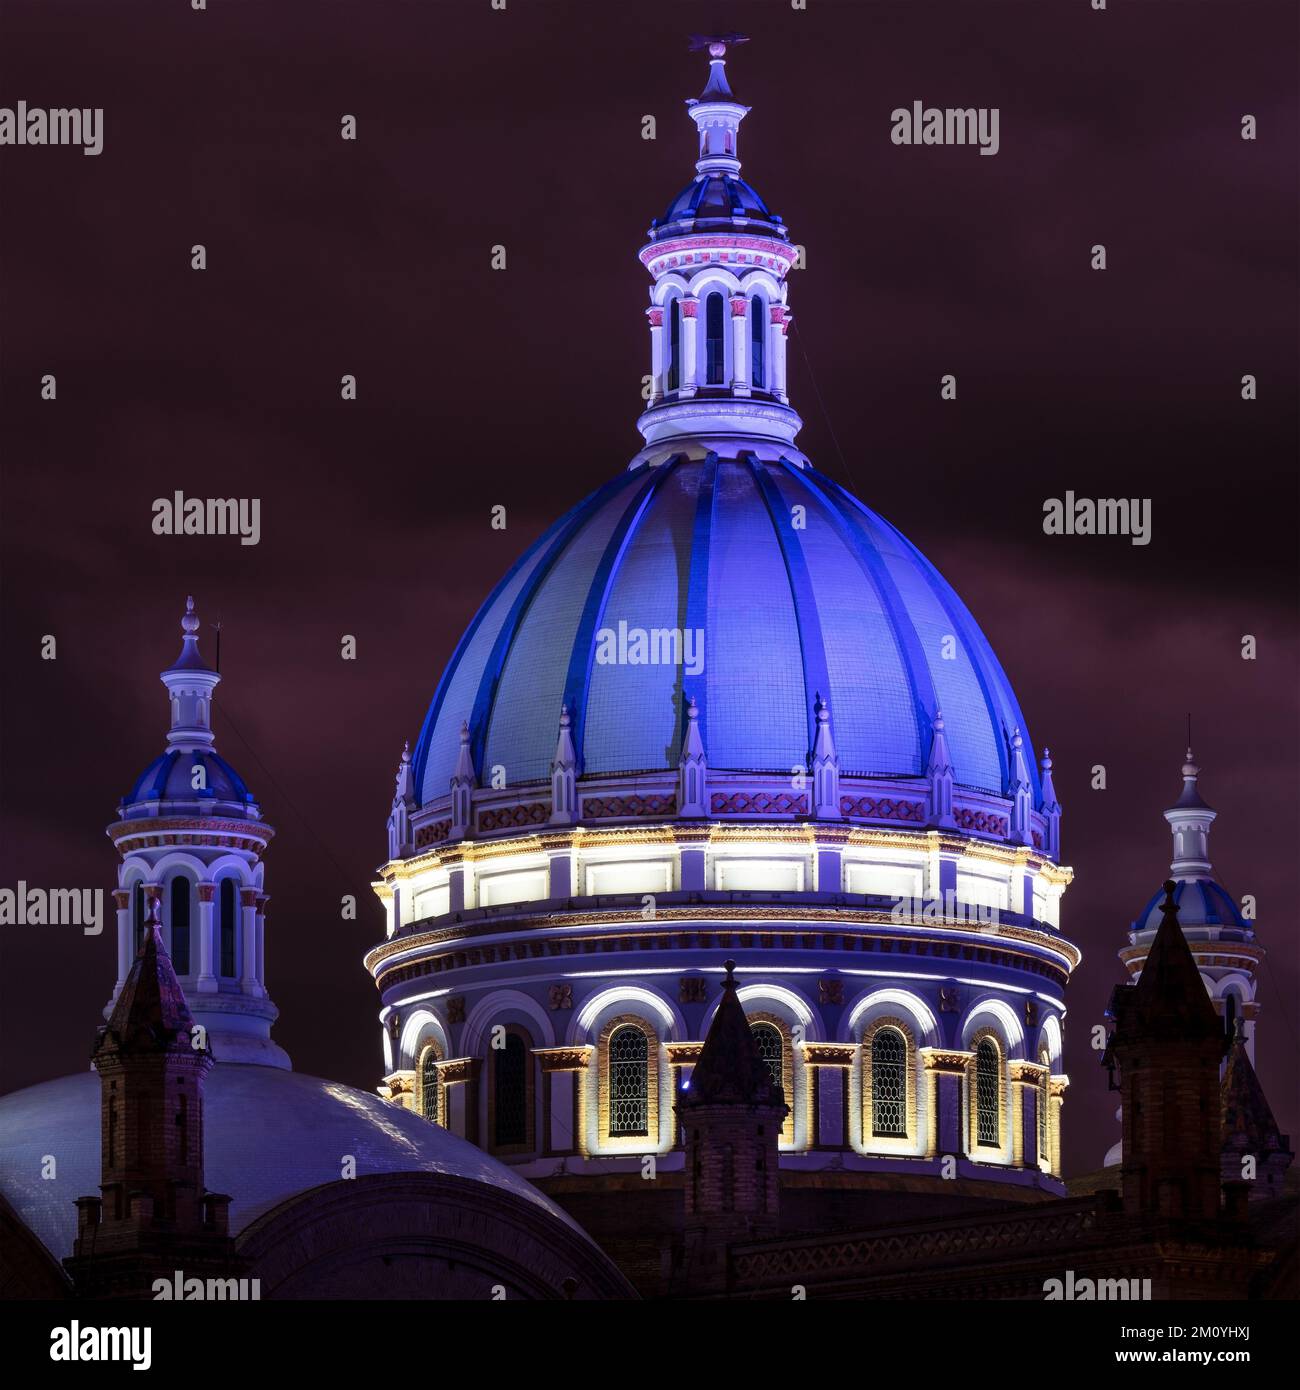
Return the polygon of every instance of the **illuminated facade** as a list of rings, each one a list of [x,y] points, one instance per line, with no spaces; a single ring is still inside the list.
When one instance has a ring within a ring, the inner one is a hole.
[[[780,1138],[782,1172],[938,1176],[947,1157],[961,1178],[1058,1191],[1064,988],[1080,954],[1060,933],[1060,900],[1072,874],[1062,863],[1050,757],[1037,762],[1012,688],[972,616],[932,565],[888,523],[815,468],[794,442],[802,423],[789,402],[786,357],[792,323],[787,282],[801,255],[782,222],[740,176],[739,130],[747,111],[727,85],[724,44],[711,45],[709,85],[688,108],[700,140],[694,178],[653,225],[639,258],[650,275],[650,373],[639,454],[527,550],[473,619],[441,679],[413,751],[403,751],[377,892],[387,911],[387,938],[365,958],[380,992],[385,1096],[477,1142],[534,1178],[635,1172],[647,1153],[668,1173],[684,1162],[674,1114],[720,999],[721,957],[735,957],[740,1001],[789,1107]]]

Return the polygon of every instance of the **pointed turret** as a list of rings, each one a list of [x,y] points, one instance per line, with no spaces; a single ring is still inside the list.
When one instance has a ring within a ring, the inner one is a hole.
[[[839,761],[833,738],[829,705],[818,693],[815,702],[816,729],[811,761],[813,774],[814,814],[818,819],[839,819],[841,815],[839,788]]]
[[[1013,842],[1026,845],[1032,845],[1032,828],[1033,786],[1021,731],[1017,726],[1010,739],[1010,763],[1007,794],[1012,800],[1012,813],[1009,839]]]
[[[926,776],[928,783],[928,824],[939,827],[954,827],[956,823],[952,808],[954,773],[948,746],[942,712],[936,711],[932,724],[932,740],[926,770]]]
[[[468,835],[471,826],[472,804],[472,792],[477,781],[470,742],[470,729],[467,721],[463,721],[461,726],[458,756],[451,780],[451,839],[462,838]]]
[[[1223,1140],[1222,1151],[1222,1175],[1225,1182],[1246,1181],[1251,1200],[1281,1195],[1285,1173],[1294,1157],[1288,1136],[1281,1133],[1250,1059],[1242,1029],[1239,1025],[1232,1042],[1220,1089]]]
[[[686,705],[686,727],[684,732],[678,774],[678,815],[684,817],[703,817],[709,814],[707,782],[707,758],[698,722],[699,712],[695,699],[691,696]]]
[[[1162,920],[1138,982],[1115,988],[1108,1011],[1115,1024],[1102,1062],[1120,1073],[1124,1130],[1122,1153],[1122,1188],[1125,1210],[1131,1214],[1202,1220],[1216,1218],[1220,1208],[1220,1138],[1217,1127],[1205,1119],[1217,1113],[1219,1065],[1226,1047],[1223,1032],[1178,921],[1174,881],[1165,883]]]
[[[576,788],[577,758],[571,731],[571,718],[566,704],[561,711],[556,749],[551,763],[552,807],[550,822],[557,825],[574,824],[577,818],[576,803]]]
[[[1044,848],[1047,855],[1054,860],[1060,860],[1060,829],[1061,807],[1056,796],[1052,774],[1053,763],[1049,749],[1045,748],[1041,762],[1041,796],[1039,808],[1046,822],[1046,842]]]
[[[678,1094],[677,1111],[686,1138],[684,1249],[678,1283],[685,1288],[716,1289],[726,1285],[728,1271],[727,1247],[733,1243],[776,1233],[779,1207],[778,1141],[787,1108],[782,1090],[759,1051],[737,993],[733,960],[727,960],[721,998],[687,1088]]]
[[[142,943],[106,1026],[100,1030],[92,1060],[101,1082],[101,1195],[78,1198],[79,1222],[73,1255],[65,1262],[80,1297],[147,1298],[154,1279],[183,1270],[186,1276],[233,1272],[241,1266],[228,1235],[228,1197],[206,1191],[204,1181],[203,1124],[203,1080],[214,1060],[202,1028],[197,1028],[162,940],[157,897],[151,895]]]
[[[699,157],[695,168],[700,175],[721,174],[738,175],[741,166],[738,154],[738,126],[751,109],[737,101],[725,75],[727,46],[746,41],[740,34],[697,41],[699,47],[707,46],[710,63],[709,81],[698,99],[687,99],[687,106],[699,132]]]

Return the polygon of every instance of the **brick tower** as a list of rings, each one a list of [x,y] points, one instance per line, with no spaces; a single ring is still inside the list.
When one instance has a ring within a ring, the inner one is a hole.
[[[1120,1071],[1123,1123],[1122,1205],[1129,1215],[1198,1220],[1216,1219],[1220,1213],[1219,1067],[1227,1047],[1223,1027],[1205,989],[1190,948],[1180,928],[1173,880],[1168,880],[1161,908],[1162,919],[1138,981],[1115,988],[1108,1011],[1115,1024],[1104,1058],[1105,1064]]]
[[[733,960],[727,960],[720,1001],[686,1090],[679,1094],[676,1109],[685,1134],[686,1154],[683,1280],[694,1287],[715,1287],[726,1282],[726,1247],[736,1241],[757,1239],[776,1234],[779,1204],[778,1139],[787,1110],[782,1089],[759,1052],[737,993]]]
[[[141,945],[108,1021],[99,1033],[91,1059],[101,1079],[101,1195],[78,1198],[78,1235],[66,1266],[81,1297],[148,1298],[157,1278],[225,1276],[235,1274],[238,1263],[228,1231],[228,1197],[205,1191],[203,1148],[203,1078],[215,1060],[202,1037],[193,1037],[194,1022],[161,939],[158,897],[151,894]]]

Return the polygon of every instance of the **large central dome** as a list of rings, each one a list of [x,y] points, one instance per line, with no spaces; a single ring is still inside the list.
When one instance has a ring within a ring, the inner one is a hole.
[[[843,774],[921,776],[937,710],[944,714],[956,782],[1000,796],[1008,781],[1008,739],[1025,724],[1009,682],[968,610],[933,566],[898,531],[832,480],[790,461],[678,457],[657,467],[641,464],[594,492],[542,536],[495,589],[467,631],[442,678],[416,747],[415,774],[421,804],[447,795],[466,719],[477,769],[502,768],[509,786],[547,780],[562,705],[572,713],[575,749],[583,775],[662,772],[677,768],[688,700],[695,699],[712,769],[788,774],[807,765],[817,696],[829,702]]]

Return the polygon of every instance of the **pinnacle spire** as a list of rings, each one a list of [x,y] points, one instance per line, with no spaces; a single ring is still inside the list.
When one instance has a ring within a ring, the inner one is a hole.
[[[1163,885],[1166,897],[1160,906],[1162,918],[1136,984],[1132,986],[1131,1013],[1145,1036],[1188,1040],[1222,1033],[1222,1025],[1214,1008],[1178,919],[1178,909],[1175,899],[1179,886],[1172,878]]]
[[[113,1046],[122,1053],[189,1051],[193,1019],[169,956],[162,942],[158,894],[149,893],[148,911],[140,947],[102,1035],[96,1052]]]
[[[840,765],[832,731],[829,705],[818,692],[815,698],[815,734],[811,761],[814,780],[814,814],[821,819],[838,819],[841,815],[839,788]]]
[[[774,1084],[767,1064],[760,1054],[738,995],[734,959],[724,963],[726,973],[722,983],[722,996],[709,1028],[699,1059],[693,1070],[686,1099],[687,1105],[726,1104],[784,1104],[783,1088]]]
[[[1177,802],[1163,813],[1173,833],[1173,857],[1170,871],[1177,879],[1209,879],[1213,874],[1208,855],[1208,834],[1217,814],[1202,798],[1198,785],[1200,770],[1192,749],[1188,747],[1182,768],[1183,788]]]
[[[552,810],[550,821],[554,824],[573,824],[577,817],[576,804],[576,785],[577,757],[571,731],[571,717],[566,703],[561,710],[556,749],[551,765],[552,791]]]
[[[686,710],[686,723],[679,762],[678,789],[678,815],[686,817],[702,817],[708,815],[707,784],[707,757],[698,724],[699,710],[694,696],[688,699]]]
[[[1011,831],[1010,839],[1014,842],[1027,845],[1032,844],[1031,814],[1033,802],[1032,780],[1020,727],[1015,727],[1010,740],[1010,767],[1008,793],[1013,800]]]
[[[925,774],[929,782],[928,797],[928,819],[931,824],[942,827],[950,827],[956,824],[952,807],[954,773],[946,737],[944,717],[941,710],[936,710],[932,723],[932,738]]]
[[[200,620],[196,613],[193,596],[187,596],[185,612],[181,619],[182,649],[175,662],[159,676],[170,694],[171,724],[167,739],[168,747],[189,750],[212,748],[215,741],[211,726],[211,705],[213,693],[222,677],[203,660],[198,648]]]

